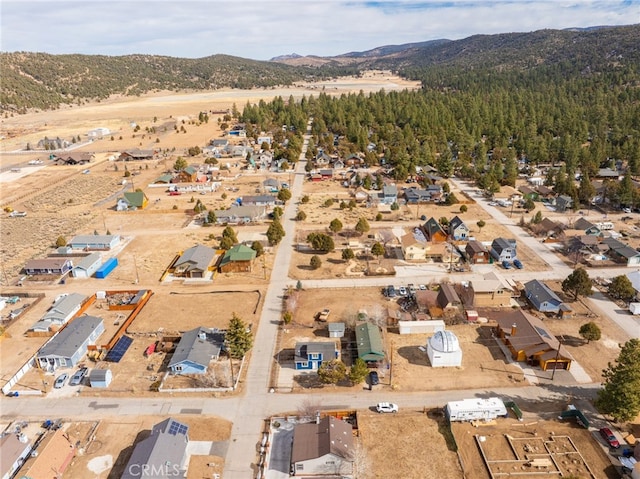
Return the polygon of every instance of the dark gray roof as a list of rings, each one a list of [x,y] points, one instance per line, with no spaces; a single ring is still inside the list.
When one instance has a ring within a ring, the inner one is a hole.
[[[468,228],[464,222],[458,217],[460,216],[456,216],[450,221],[449,226],[451,232],[452,232],[457,228],[462,225],[463,226],[468,230]]]
[[[457,293],[452,285],[448,283],[442,283],[437,298],[438,304],[443,308],[449,305],[457,306],[461,304],[461,301]]]
[[[39,357],[51,356],[68,357],[73,356],[80,347],[90,336],[93,332],[103,324],[102,318],[87,316],[80,316],[70,323],[40,349],[38,353]]]
[[[206,271],[216,254],[216,250],[203,245],[196,245],[184,251],[180,258],[175,262],[175,267],[180,267],[184,265],[188,265],[185,269],[186,271],[197,270]]]
[[[560,304],[562,303],[562,300],[543,282],[539,280],[535,279],[524,284],[525,293],[528,298],[535,297],[539,303],[550,302]]]
[[[423,228],[427,234],[430,241],[436,233],[440,232],[445,235],[444,231],[439,223],[432,217],[424,223]]]
[[[497,238],[493,240],[492,245],[492,249],[499,253],[506,249],[515,249],[515,240],[508,240],[504,238]]]
[[[169,477],[183,477],[176,474],[176,466],[179,471],[184,471],[186,451],[189,440],[188,433],[188,426],[170,417],[152,427],[151,436],[139,442],[135,447],[126,467],[121,479],[134,479],[146,477],[160,478]],[[142,465],[150,466],[143,475]],[[155,471],[155,475],[149,475],[149,471]],[[157,473],[162,470],[165,474]]]
[[[586,230],[595,226],[595,225],[584,218],[579,218],[574,223],[573,228],[575,229],[579,229]]]
[[[249,195],[242,198],[242,204],[248,205],[258,203],[275,203],[277,198],[272,195],[257,195],[253,196]]]
[[[198,327],[183,334],[169,363],[169,367],[180,364],[185,361],[189,361],[206,367],[213,358],[217,358],[224,342],[224,333],[218,330],[201,327]]]
[[[295,346],[295,362],[308,361],[308,354],[321,353],[324,361],[335,359],[336,346],[334,342],[298,342]]]

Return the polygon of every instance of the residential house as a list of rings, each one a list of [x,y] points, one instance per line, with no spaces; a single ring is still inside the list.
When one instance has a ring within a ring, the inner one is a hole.
[[[244,197],[243,195],[241,205],[246,206],[264,206],[271,207],[275,206],[277,202],[277,198],[272,195],[257,195],[253,196],[249,195]]]
[[[262,186],[264,191],[267,191],[272,193],[276,193],[279,191],[281,184],[280,186],[280,181],[274,178],[268,178],[262,182]]]
[[[465,247],[465,252],[469,263],[474,264],[480,264],[489,263],[489,252],[485,246],[480,242],[476,240],[470,240]]]
[[[396,184],[386,184],[382,186],[382,191],[379,196],[379,199],[381,203],[390,205],[397,202],[397,194],[398,192]]]
[[[432,183],[434,184],[427,185],[427,192],[429,193],[432,202],[438,202],[442,201],[444,193],[442,186],[438,184]]]
[[[329,180],[333,178],[333,169],[321,169],[319,172],[320,176],[322,180]]]
[[[433,243],[446,242],[447,240],[447,235],[440,224],[432,216],[422,225],[422,229],[425,234],[427,240]]]
[[[99,139],[110,134],[111,132],[109,128],[103,127],[99,127],[88,131],[87,135],[89,139]]]
[[[542,221],[537,225],[536,224],[536,229],[539,235],[546,237],[551,237],[563,231],[563,225],[546,217],[544,217]]]
[[[156,178],[153,182],[153,184],[171,184],[174,177],[173,174],[166,173]]]
[[[173,374],[181,375],[188,374],[205,374],[210,362],[217,360],[224,344],[225,334],[217,329],[198,327],[183,334],[169,362],[168,367],[169,371]]]
[[[535,279],[524,284],[524,294],[525,296],[536,310],[545,313],[554,313],[558,314],[562,311],[570,311],[567,305],[565,305],[555,292],[554,292],[542,281]]]
[[[560,212],[564,212],[573,207],[573,200],[570,196],[564,195],[559,195],[556,199],[555,205],[556,211]]]
[[[241,244],[239,244],[232,247],[232,248],[225,252],[218,266],[220,273],[237,272],[251,272],[256,256],[256,251],[251,248]]]
[[[625,263],[626,267],[636,267],[640,266],[640,252],[624,243],[612,237],[603,239],[602,244],[609,247],[608,254],[616,261]]]
[[[77,263],[73,268],[71,272],[74,278],[90,278],[98,269],[102,263],[102,256],[96,251],[92,252],[94,253],[90,253],[79,261]]]
[[[314,160],[314,164],[318,167],[321,167],[330,165],[332,161],[332,157],[323,151],[319,151]]]
[[[191,278],[205,278],[210,270],[210,266],[216,256],[216,250],[203,245],[196,245],[184,251],[176,261],[173,266],[173,276]]]
[[[585,235],[591,235],[600,236],[602,232],[597,226],[584,218],[580,217],[575,221],[573,225],[573,229],[577,230],[581,230]]]
[[[85,315],[77,318],[68,324],[39,349],[36,355],[40,368],[46,371],[55,371],[58,367],[67,368],[71,368],[77,365],[77,364],[87,352],[89,344],[94,345],[96,340],[104,331],[104,324],[102,318]]]
[[[358,357],[368,363],[372,363],[382,361],[385,357],[382,336],[380,329],[377,325],[369,322],[365,322],[356,326],[355,331],[357,349],[358,353]]]
[[[467,287],[463,289],[463,295],[467,309],[471,308],[494,307],[510,307],[512,298],[514,294],[514,290],[497,272],[491,272],[484,275],[482,279],[470,281]]]
[[[73,263],[70,258],[56,257],[47,257],[49,258],[34,259],[27,261],[23,269],[26,274],[31,275],[64,275],[73,269]]]
[[[354,153],[348,156],[344,161],[345,166],[348,167],[358,167],[362,166],[366,163],[364,159],[361,155]]]
[[[259,147],[260,146],[264,143],[271,145],[273,141],[273,136],[263,135],[262,136],[258,136],[256,143]]]
[[[414,187],[411,187],[404,190],[404,197],[408,205],[409,204],[417,204],[426,203],[432,201],[432,197],[431,193],[427,190]]]
[[[539,198],[539,194],[537,190],[536,189],[526,185],[522,185],[518,187],[518,191],[522,194],[523,199],[530,199],[536,202]]]
[[[193,166],[187,166],[187,167],[178,172],[175,178],[177,182],[186,183],[191,183],[196,182],[198,174],[198,169]]]
[[[72,238],[66,245],[70,246],[74,249],[89,250],[109,250],[115,247],[120,241],[120,235],[79,235]]]
[[[56,155],[54,160],[57,165],[83,165],[91,162],[96,156],[92,153],[74,153],[72,154],[60,155]]]
[[[9,479],[13,477],[16,472],[24,463],[30,455],[32,447],[29,440],[25,441],[21,440],[20,433],[8,432],[0,437],[0,478],[5,479]]]
[[[400,242],[404,259],[408,261],[425,261],[427,252],[429,246],[426,242],[423,237],[421,239],[417,238],[415,234],[409,233],[401,237]]]
[[[51,307],[30,329],[31,331],[40,332],[56,331],[69,322],[74,317],[78,314],[82,307],[88,299],[85,295],[77,293],[71,293],[63,296],[56,300]]]
[[[597,173],[596,176],[598,178],[607,178],[611,179],[618,180],[621,175],[620,174],[617,170],[614,170],[610,168],[600,168]]]
[[[136,444],[120,479],[137,479],[154,478],[185,477],[188,464],[188,456],[187,449],[189,442],[188,430],[189,426],[170,417],[153,426],[150,436]]]
[[[427,261],[446,263],[447,264],[457,264],[462,260],[462,256],[455,245],[444,243],[430,243],[425,254]]]
[[[77,451],[76,438],[70,437],[65,428],[60,428],[54,431],[46,431],[36,448],[37,453],[32,455],[26,459],[17,476],[22,479],[47,479],[60,477],[64,477],[66,470],[71,463]]]
[[[337,358],[338,354],[335,343],[333,342],[317,342],[297,342],[295,346],[294,362],[295,362],[295,370],[317,370],[323,362],[332,360]]]
[[[125,192],[122,198],[119,198],[116,205],[116,211],[124,211],[142,209],[146,208],[148,204],[148,198],[143,191],[136,191],[134,192]]]
[[[358,187],[352,194],[352,195],[357,204],[358,203],[366,202],[370,200],[370,195],[368,191],[361,187]]]
[[[251,223],[259,221],[266,217],[266,206],[248,205],[242,205],[240,206],[234,206],[226,210],[215,210],[214,212],[217,224],[240,224]]]
[[[210,141],[210,146],[216,148],[221,151],[226,150],[230,145],[230,143],[228,139],[214,139]]]
[[[521,192],[510,186],[506,185],[500,188],[500,191],[493,194],[493,201],[507,201],[516,202],[521,200],[522,196]]]
[[[293,477],[304,476],[317,478],[326,477],[352,477],[355,458],[355,446],[353,437],[352,426],[348,423],[332,416],[327,416],[310,423],[297,424],[294,428],[291,455],[291,469]]]
[[[460,216],[455,216],[449,223],[449,233],[452,239],[456,241],[463,241],[468,239],[469,233],[469,229],[463,221],[458,217]]]
[[[516,240],[514,239],[497,238],[492,241],[490,253],[492,257],[496,260],[500,262],[505,261],[511,261],[516,258],[517,253],[516,248]]]
[[[154,158],[155,152],[154,150],[150,150],[132,149],[133,150],[128,150],[121,153],[118,159],[120,161],[132,161],[151,160]]]
[[[346,168],[344,167],[346,166],[344,161],[338,158],[335,158],[331,164],[331,167],[335,170],[342,169]]]
[[[538,366],[545,371],[549,369],[562,369],[569,370],[573,359],[570,354],[547,328],[541,320],[519,309],[491,312],[491,319],[496,320],[498,324],[496,330],[498,336],[509,349],[515,361],[526,362],[530,365]]]
[[[452,284],[448,283],[442,283],[436,299],[437,303],[439,307],[446,311],[460,310],[462,306],[462,302],[455,289]]]

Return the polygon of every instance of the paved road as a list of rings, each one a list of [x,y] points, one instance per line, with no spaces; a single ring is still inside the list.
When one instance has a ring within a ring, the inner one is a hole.
[[[278,329],[282,314],[282,296],[288,284],[288,277],[295,234],[295,224],[294,219],[298,202],[302,194],[304,177],[305,157],[311,133],[311,119],[307,127],[302,149],[292,184],[289,185],[292,196],[285,208],[283,217],[284,237],[277,249],[269,286],[266,294],[259,325],[257,330],[246,376],[245,394],[239,398],[234,414],[225,417],[234,419],[232,434],[233,438],[225,459],[224,477],[230,479],[251,477],[250,461],[256,449],[256,441],[260,436],[264,419],[269,414],[266,410],[269,380],[275,352]]]

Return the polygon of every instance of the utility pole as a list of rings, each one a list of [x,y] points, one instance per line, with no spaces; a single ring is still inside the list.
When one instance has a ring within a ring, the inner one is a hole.
[[[560,353],[560,348],[561,350],[563,337],[562,334],[559,339],[559,343],[556,355],[554,364],[554,368],[552,372],[551,381],[553,381],[554,380],[555,372],[557,368],[558,361]]]

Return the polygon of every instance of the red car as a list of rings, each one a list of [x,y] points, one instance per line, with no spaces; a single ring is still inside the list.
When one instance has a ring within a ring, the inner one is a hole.
[[[605,441],[611,448],[615,448],[616,449],[620,447],[620,443],[610,429],[605,427],[606,428],[601,428],[599,431],[601,435]]]
[[[181,195],[181,192],[179,191],[170,191],[169,194],[171,196],[176,196]]]

